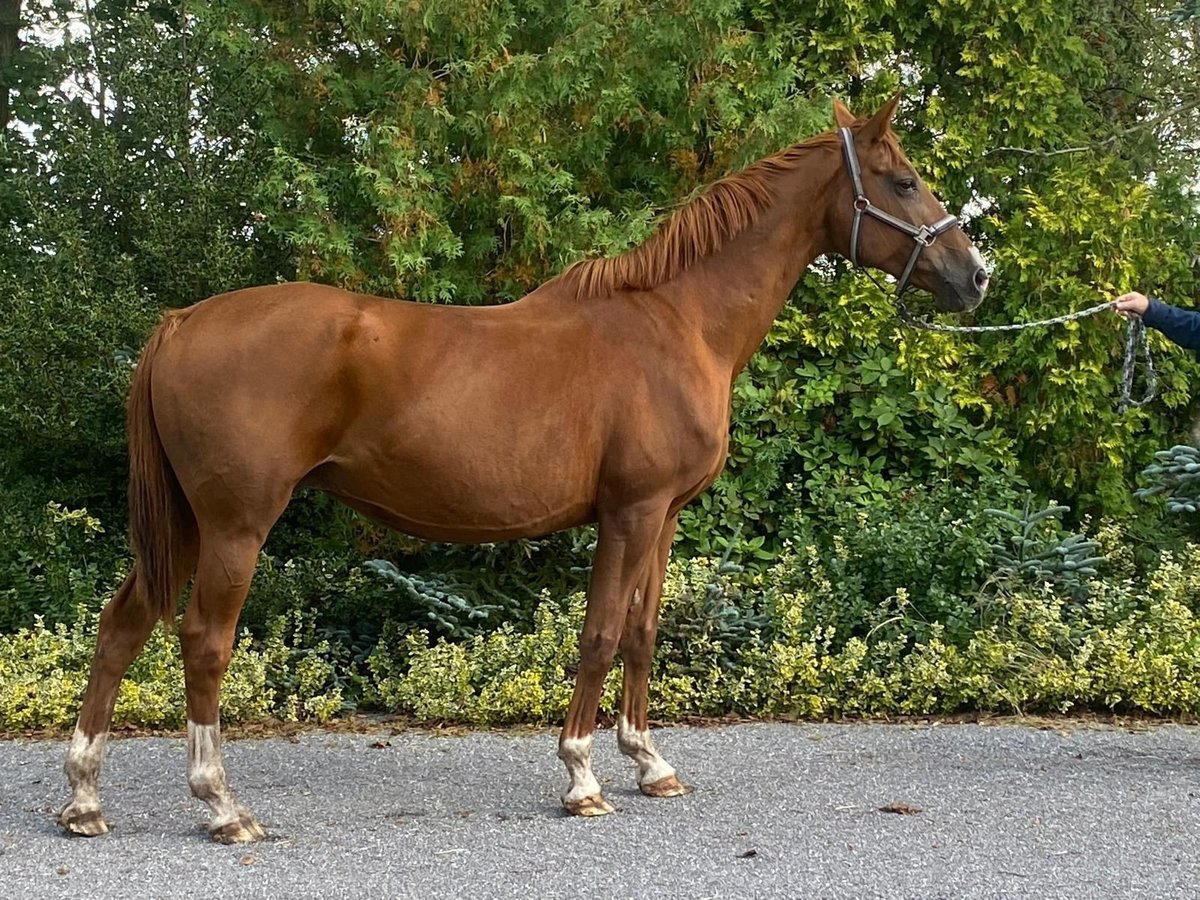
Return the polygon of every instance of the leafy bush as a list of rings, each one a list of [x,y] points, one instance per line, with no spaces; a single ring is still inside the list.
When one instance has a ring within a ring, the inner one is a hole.
[[[1143,2],[1029,3],[846,4],[690,3],[686,26],[670,5],[517,0],[494,8],[431,0],[420,17],[395,4],[91,4],[19,4],[27,50],[10,60],[11,116],[26,126],[0,129],[0,389],[0,491],[25,478],[37,486],[21,514],[37,515],[50,499],[101,518],[114,538],[123,532],[124,469],[121,408],[132,360],[160,311],[230,289],[299,277],[416,300],[485,303],[514,299],[580,256],[622,251],[647,237],[657,212],[672,209],[699,185],[830,125],[829,95],[867,111],[901,85],[908,91],[897,122],[915,162],[952,209],[972,200],[967,226],[998,272],[978,320],[995,325],[1064,313],[1139,282],[1174,300],[1195,294],[1196,154],[1165,152],[1195,137],[1195,122],[1174,109],[1197,68],[1194,34]],[[680,516],[683,553],[719,557],[740,525],[739,560],[761,569],[783,550],[788,504],[815,501],[833,489],[878,499],[898,475],[932,482],[1015,465],[1026,483],[1085,512],[1127,513],[1131,466],[1184,427],[1197,363],[1180,355],[1161,355],[1162,402],[1120,419],[1112,409],[1121,341],[1115,316],[980,340],[915,333],[896,324],[893,301],[846,265],[820,263],[805,278],[736,386],[730,465],[715,487]],[[363,546],[353,559],[318,538],[345,524],[324,504],[302,499],[277,530],[268,553],[279,560],[325,560],[340,570],[372,557],[386,557],[402,572],[452,571],[461,555],[438,547],[438,564],[407,567],[400,556]],[[60,84],[97,85],[106,97],[64,98]],[[533,601],[505,587],[529,628]],[[190,117],[179,118],[179,96],[195,96]],[[30,624],[25,608],[1,625]]]
[[[1155,452],[1155,462],[1142,470],[1141,476],[1151,483],[1135,492],[1135,496],[1142,500],[1163,494],[1168,511],[1175,513],[1194,513],[1200,510],[1200,449],[1189,445],[1174,445],[1171,449]]]
[[[736,666],[736,650],[756,640],[761,633],[770,628],[770,621],[761,608],[761,598],[737,579],[745,570],[728,560],[728,554],[722,560],[694,559],[679,560],[670,570],[664,586],[666,600],[661,611],[659,630],[659,653],[681,670],[700,676],[711,666],[710,654],[715,652],[723,669]]]
[[[26,510],[18,503],[0,510],[0,547],[5,548],[5,555],[0,558],[0,633],[32,625],[36,616],[51,622],[72,622],[79,610],[95,611],[123,577],[127,562],[114,552],[113,542],[100,520],[85,508],[70,509],[52,500],[35,511]]]
[[[462,587],[437,577],[430,578],[401,572],[393,563],[379,559],[367,561],[365,568],[384,580],[406,600],[424,611],[424,617],[442,634],[451,638],[462,638],[475,635],[514,616],[520,610],[510,598],[500,594],[498,603],[473,602],[462,596]]]
[[[267,553],[261,554],[241,622],[258,636],[264,633],[268,622],[293,610],[311,611],[319,628],[353,646],[360,658],[379,640],[385,621],[428,630],[451,638],[462,638],[489,631],[507,622],[520,631],[530,630],[541,592],[548,590],[561,596],[586,582],[588,544],[594,529],[581,529],[542,540],[471,546],[428,544],[396,534],[376,534],[376,527],[364,522],[360,525],[370,540],[322,541],[326,546],[295,546],[283,541],[273,544],[302,554],[288,559]],[[361,554],[385,550],[394,559],[370,559],[360,563]]]
[[[950,713],[967,709],[1024,712],[1091,709],[1193,714],[1200,710],[1200,617],[1195,606],[1200,584],[1199,549],[1177,561],[1168,555],[1146,584],[1097,584],[1088,605],[1044,589],[1023,588],[994,594],[987,614],[954,637],[941,623],[881,629],[879,618],[912,616],[912,597],[900,586],[889,609],[865,616],[845,639],[846,616],[812,594],[792,587],[794,561],[780,561],[780,571],[755,576],[749,587],[766,616],[762,630],[747,634],[714,631],[664,642],[657,656],[650,697],[651,716],[668,720],[686,715],[808,717]],[[383,651],[371,658],[376,703],[423,720],[452,720],[479,724],[521,721],[556,722],[569,701],[583,598],[578,594],[564,607],[542,606],[534,634],[518,636],[509,630],[457,644],[440,640],[429,646],[423,633],[407,636],[402,653]],[[669,622],[678,603],[687,608],[697,594],[697,567],[673,563],[668,573],[663,616]],[[620,679],[614,670],[606,683],[603,708],[615,713]]]
[[[384,621],[391,619],[407,620],[406,610],[395,604],[377,578],[344,558],[327,555],[282,560],[264,553],[260,556],[240,623],[256,636],[263,637],[283,617],[302,616],[325,634],[335,638],[360,655],[365,655],[379,638]]]
[[[889,482],[886,495],[865,503],[857,491],[828,490],[820,496],[812,511],[797,504],[787,523],[792,542],[768,578],[780,587],[803,592],[810,598],[811,626],[834,625],[836,645],[876,629],[913,628],[915,637],[927,634],[932,623],[938,623],[956,637],[967,633],[979,619],[977,596],[994,573],[994,544],[999,534],[999,524],[984,511],[991,506],[1010,507],[1016,491],[1001,474],[968,482],[945,479],[930,487],[900,479]],[[900,590],[908,592],[904,615],[897,619],[896,599]]]
[[[276,618],[265,640],[257,643],[247,632],[238,639],[221,693],[221,716],[229,723],[273,717],[287,721],[306,720],[322,722],[349,709],[343,691],[349,672],[344,651],[314,633],[310,621],[301,616]],[[0,637],[0,730],[73,727],[87,681],[99,615],[81,610],[73,625],[46,626],[39,617],[32,626]],[[114,723],[156,728],[180,728],[185,720],[184,677],[177,636],[157,628],[121,683],[114,710]]]
[[[668,568],[650,704],[653,716],[669,719],[684,715],[828,716],[946,713],[969,709],[1008,711],[1111,709],[1188,714],[1200,708],[1200,547],[1165,553],[1143,568],[1129,533],[1114,522],[1102,522],[1088,542],[1107,561],[1105,582],[1078,572],[1089,593],[1082,604],[1071,582],[995,580],[1000,522],[984,511],[1000,499],[1015,500],[1015,493],[998,482],[970,488],[947,483],[932,491],[899,490],[888,502],[833,504],[823,519],[826,537],[806,545],[795,543],[767,571],[747,571],[724,560],[674,560]],[[472,722],[557,721],[567,706],[584,596],[576,594],[563,608],[544,602],[531,636],[506,631],[457,644],[409,634],[400,652],[381,648],[371,659],[371,683],[384,687],[372,701],[418,718]],[[606,683],[606,709],[614,712],[619,681],[613,672]]]
[[[1135,576],[1124,532],[1108,523],[1096,535],[1116,577],[1092,583],[1086,604],[1050,586],[1012,586],[978,595],[970,618],[952,629],[919,611],[927,601],[899,582],[880,608],[843,609],[828,574],[846,562],[792,549],[767,573],[719,573],[720,561],[674,561],[667,572],[660,645],[651,686],[650,709],[655,718],[736,714],[776,718],[949,713],[967,709],[1024,712],[1088,709],[1196,714],[1200,703],[1200,547],[1164,555],[1152,572]],[[318,633],[310,615],[276,618],[262,641],[242,635],[222,693],[223,716],[229,721],[267,717],[323,721],[360,703],[426,720],[487,724],[560,721],[570,701],[585,595],[576,593],[560,604],[544,596],[528,634],[508,626],[457,643],[392,626],[362,665],[354,663],[348,650]],[[70,727],[86,681],[96,617],[84,615],[72,627],[36,625],[0,639],[0,728]],[[123,682],[117,705],[116,720],[154,727],[179,727],[183,716],[183,684],[176,639],[158,630]],[[616,667],[605,683],[602,708],[616,712],[621,677]],[[672,626],[696,610],[699,602],[718,614],[688,630]]]
[[[495,633],[475,636],[459,644],[440,639],[430,646],[428,633],[419,631],[382,643],[368,661],[370,685],[365,698],[390,710],[408,713],[423,721],[451,721],[478,724],[557,721],[566,713],[574,686],[573,674],[578,663],[578,638],[584,614],[584,594],[576,594],[560,605],[545,597],[535,613],[533,632],[523,635],[507,625]],[[615,668],[605,682],[602,705],[609,710],[615,707],[621,678]]]
[[[775,558],[792,531],[788,510],[830,507],[848,500],[865,505],[895,496],[898,484],[909,487],[947,482],[973,483],[998,471],[1013,472],[1013,440],[994,425],[984,424],[945,385],[916,385],[896,344],[893,311],[865,281],[831,280],[817,272],[800,284],[795,302],[784,308],[763,348],[736,382],[728,465],[712,488],[680,513],[681,551],[687,555],[718,556],[727,549],[722,537],[740,531],[747,535],[737,557],[745,564],[759,567]],[[850,311],[847,302],[862,304]]]

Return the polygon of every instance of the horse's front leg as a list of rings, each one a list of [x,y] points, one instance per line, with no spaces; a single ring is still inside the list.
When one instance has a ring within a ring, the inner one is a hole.
[[[605,800],[591,767],[590,754],[601,691],[622,634],[628,611],[649,561],[656,554],[667,511],[667,502],[643,502],[600,515],[597,548],[594,557],[585,618],[580,640],[580,661],[574,692],[560,739],[558,754],[567,767],[571,783],[562,798],[563,807],[571,814],[589,816],[602,815],[613,811],[613,807]]]
[[[680,782],[673,767],[662,758],[651,739],[648,723],[648,685],[655,647],[663,580],[678,519],[673,514],[665,524],[658,541],[657,550],[647,562],[641,585],[628,611],[620,644],[623,667],[622,704],[618,727],[618,744],[621,751],[636,763],[638,785],[643,794],[654,797],[669,797],[689,793],[690,789]]]

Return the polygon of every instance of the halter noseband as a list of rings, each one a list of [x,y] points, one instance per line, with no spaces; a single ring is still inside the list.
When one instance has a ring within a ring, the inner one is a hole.
[[[913,238],[915,245],[897,287],[897,298],[901,297],[908,288],[910,279],[923,249],[932,245],[937,237],[958,224],[957,216],[948,215],[931,226],[925,225],[917,226],[896,217],[873,205],[866,196],[863,188],[861,170],[851,130],[847,127],[839,127],[844,156],[854,192],[854,215],[850,243],[850,260],[859,266],[858,253],[859,236],[864,213]]]

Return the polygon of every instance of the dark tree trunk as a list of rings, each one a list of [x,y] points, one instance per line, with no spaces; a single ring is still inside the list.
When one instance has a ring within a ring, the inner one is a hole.
[[[13,79],[14,59],[18,45],[18,36],[21,0],[0,0],[0,134],[4,131],[8,124],[11,116],[10,95]]]

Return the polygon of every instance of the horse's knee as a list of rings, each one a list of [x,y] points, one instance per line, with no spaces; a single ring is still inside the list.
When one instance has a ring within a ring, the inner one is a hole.
[[[584,634],[580,641],[580,661],[581,667],[596,668],[607,668],[611,664],[621,638],[616,632],[600,631],[594,634]]]
[[[628,623],[620,641],[620,650],[624,660],[637,662],[644,659],[648,660],[653,654],[657,628],[655,623],[648,623],[644,621]]]

